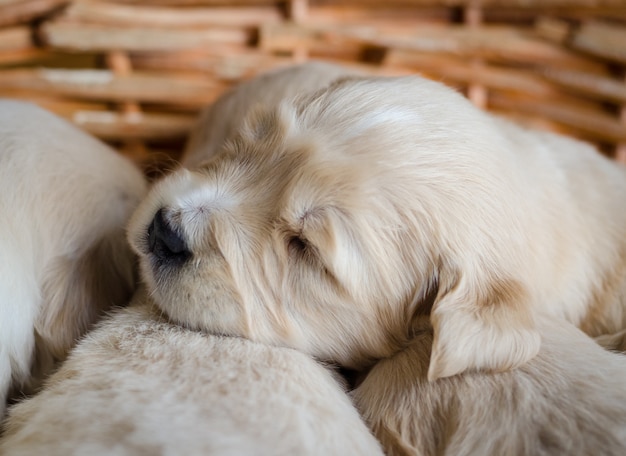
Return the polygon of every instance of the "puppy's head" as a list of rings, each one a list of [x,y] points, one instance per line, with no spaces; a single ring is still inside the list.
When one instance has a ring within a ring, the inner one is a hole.
[[[237,137],[207,162],[193,170],[181,170],[157,184],[130,221],[129,240],[141,259],[142,274],[158,306],[173,320],[193,328],[249,338],[261,342],[290,346],[349,367],[361,367],[371,360],[391,354],[411,337],[413,318],[423,312],[425,296],[435,296],[431,317],[436,332],[429,378],[445,377],[472,368],[507,369],[532,358],[538,348],[524,283],[517,277],[518,263],[497,250],[498,235],[516,236],[515,214],[498,202],[508,183],[482,164],[499,146],[480,115],[458,95],[437,84],[417,78],[344,80],[311,96],[251,114]]]

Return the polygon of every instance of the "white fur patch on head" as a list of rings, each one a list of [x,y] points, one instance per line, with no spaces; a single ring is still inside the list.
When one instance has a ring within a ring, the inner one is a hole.
[[[383,128],[386,126],[393,126],[393,128],[416,128],[416,123],[419,123],[418,117],[417,113],[406,108],[396,107],[389,107],[391,108],[369,111],[366,112],[361,116],[351,126],[346,132],[346,138],[352,138],[360,136],[364,133],[379,128]]]

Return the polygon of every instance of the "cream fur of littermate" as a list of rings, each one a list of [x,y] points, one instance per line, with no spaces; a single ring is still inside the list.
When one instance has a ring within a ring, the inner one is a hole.
[[[432,328],[427,319],[417,325],[415,336],[408,347],[389,358],[378,362],[352,394],[357,405],[381,442],[388,456],[423,455],[505,455],[528,456],[563,455],[574,456],[620,456],[626,453],[626,356],[608,352],[571,324],[560,321],[545,321],[538,324],[542,345],[538,355],[520,368],[500,373],[469,372],[431,382],[427,378],[433,338]]]
[[[130,162],[105,145],[54,115],[27,103],[0,99],[0,252],[0,401],[0,418],[4,413],[8,395],[32,392],[102,312],[114,305],[125,305],[135,287],[134,256],[125,240],[125,226],[131,213],[144,195],[146,187],[142,173]]]
[[[208,335],[165,322],[140,293],[131,306],[118,312],[85,337],[72,352],[59,371],[49,378],[43,392],[11,408],[3,439],[0,443],[0,453],[14,456],[39,454],[52,456],[81,455],[251,455],[283,456],[300,455],[383,455],[380,446],[362,420],[339,382],[329,370],[306,355],[294,350],[255,343],[242,338]]]
[[[174,322],[209,332],[243,336],[259,342],[289,347],[357,369],[394,354],[411,342],[416,316],[423,312],[426,296],[435,295],[430,317],[435,331],[427,378],[434,380],[473,370],[503,371],[523,365],[537,355],[542,341],[535,321],[541,314],[573,323],[591,335],[612,334],[626,327],[626,168],[603,157],[585,143],[552,134],[526,130],[483,112],[448,87],[419,77],[383,78],[347,77],[315,92],[254,108],[251,100],[238,128],[214,145],[210,136],[195,142],[187,157],[193,168],[179,170],[155,185],[130,222],[129,240],[140,257],[142,276],[157,304]]]

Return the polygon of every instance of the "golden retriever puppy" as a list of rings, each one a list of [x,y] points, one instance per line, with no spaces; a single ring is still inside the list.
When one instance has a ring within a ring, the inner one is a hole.
[[[333,374],[311,358],[295,350],[258,344],[241,338],[208,335],[165,322],[140,293],[135,303],[104,321],[80,342],[63,365],[47,382],[42,392],[10,409],[4,437],[0,444],[0,453],[15,456],[41,454],[53,456],[80,455],[125,455],[148,454],[171,455],[338,455],[382,455],[382,450]]]
[[[427,319],[415,328],[416,333],[409,346],[392,357],[378,362],[352,394],[364,417],[382,443],[387,455],[518,455],[620,456],[626,453],[626,356],[608,352],[597,345],[586,335],[568,323],[552,321],[538,324],[543,343],[537,356],[518,369],[500,373],[484,373],[470,372],[432,382],[428,381],[429,360],[433,341],[432,327]]]
[[[135,286],[134,257],[125,239],[125,226],[131,213],[145,193],[145,179],[135,166],[108,147],[56,116],[28,103],[0,99],[0,215],[3,219],[0,228],[0,418],[3,414],[9,393],[20,394],[32,391],[57,362],[63,359],[70,348],[103,311],[114,305],[126,304]]]
[[[176,171],[155,186],[131,218],[128,239],[139,256],[142,275],[158,307],[175,322],[210,332],[243,336],[255,341],[295,348],[311,355],[357,369],[397,352],[412,339],[414,316],[424,311],[425,297],[435,295],[431,316],[434,338],[428,378],[432,380],[475,369],[501,371],[522,365],[538,353],[541,339],[534,320],[543,314],[572,322],[594,336],[626,328],[626,168],[603,157],[587,144],[556,135],[526,130],[479,110],[459,94],[441,84],[418,77],[342,79],[306,97],[288,98],[274,106],[252,111],[236,134],[198,167]],[[198,154],[213,147],[197,141]]]
[[[310,62],[304,64],[271,71],[238,85],[224,95],[202,112],[196,128],[192,129],[183,158],[184,165],[188,167],[196,166],[214,155],[226,141],[233,138],[241,127],[246,116],[255,109],[261,109],[265,106],[275,106],[283,100],[318,90],[328,85],[333,81],[340,78],[359,74],[342,66],[321,62]]]

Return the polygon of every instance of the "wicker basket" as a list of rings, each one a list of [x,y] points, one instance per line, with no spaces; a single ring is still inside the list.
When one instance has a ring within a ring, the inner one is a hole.
[[[626,163],[626,0],[290,0],[144,0],[0,0],[0,96],[28,99],[50,109],[110,143],[152,171],[167,166],[167,160],[176,159],[198,110],[234,83],[267,69],[313,58],[344,62],[381,75],[420,73],[462,90],[475,104],[532,125],[562,132],[596,143],[605,154]]]

